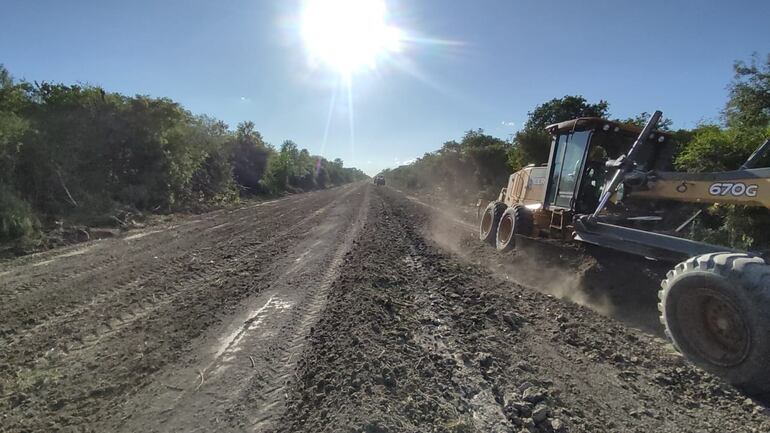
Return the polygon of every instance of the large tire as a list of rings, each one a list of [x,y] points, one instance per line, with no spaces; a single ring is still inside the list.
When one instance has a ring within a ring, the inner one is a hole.
[[[667,276],[661,285],[659,309],[661,313],[661,321],[676,348],[695,364],[714,374],[722,377],[735,386],[751,394],[770,392],[770,377],[767,373],[770,369],[770,267],[760,258],[741,253],[712,253],[691,258],[677,265]]]
[[[496,236],[496,248],[500,251],[508,251],[514,248],[515,244],[515,235],[530,235],[533,227],[533,217],[530,211],[522,205],[515,205],[505,210],[499,221]]]
[[[495,245],[497,228],[500,218],[507,207],[504,203],[497,201],[489,203],[489,204],[483,213],[479,225],[479,239],[492,245]]]

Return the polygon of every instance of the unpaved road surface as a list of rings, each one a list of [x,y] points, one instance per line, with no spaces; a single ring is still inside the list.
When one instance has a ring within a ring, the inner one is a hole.
[[[537,256],[521,251],[502,257],[473,240],[473,226],[386,187],[358,184],[179,219],[114,239],[90,242],[0,264],[0,431],[45,431],[206,432],[210,431],[395,432],[581,432],[585,431],[770,432],[770,419],[764,406],[684,362],[649,322],[651,294],[616,296],[623,287],[595,284],[598,266],[584,267],[590,261],[564,259],[556,249]],[[583,293],[587,286],[606,293]]]

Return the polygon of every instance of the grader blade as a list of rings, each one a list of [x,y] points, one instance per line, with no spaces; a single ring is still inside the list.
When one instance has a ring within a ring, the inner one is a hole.
[[[601,222],[585,217],[581,217],[576,220],[574,225],[575,233],[574,239],[587,243],[628,253],[645,257],[674,262],[681,261],[693,256],[716,252],[737,252],[735,250],[725,247],[642,230],[625,227]]]

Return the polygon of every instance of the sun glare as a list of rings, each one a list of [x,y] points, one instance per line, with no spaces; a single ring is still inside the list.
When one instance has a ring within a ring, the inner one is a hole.
[[[378,58],[390,53],[399,51],[403,36],[399,29],[387,23],[387,10],[383,0],[307,0],[302,15],[302,35],[307,48],[312,58],[322,62],[344,74],[348,74],[364,66],[375,67]]]

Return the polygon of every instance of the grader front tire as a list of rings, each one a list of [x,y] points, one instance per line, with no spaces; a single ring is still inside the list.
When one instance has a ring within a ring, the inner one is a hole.
[[[770,392],[770,377],[766,374],[770,367],[770,267],[760,258],[741,253],[712,253],[691,258],[677,265],[662,283],[659,294],[661,319],[667,334],[678,350],[695,364],[725,379],[735,386],[751,394]]]

